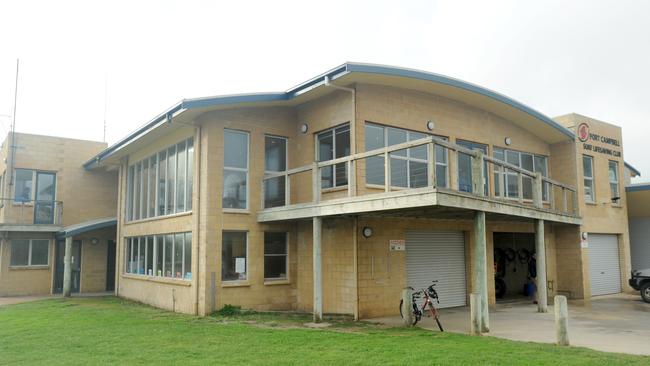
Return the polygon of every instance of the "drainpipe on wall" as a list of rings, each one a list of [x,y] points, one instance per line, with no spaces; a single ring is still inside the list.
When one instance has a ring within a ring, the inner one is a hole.
[[[325,86],[340,90],[346,91],[351,93],[352,99],[352,115],[350,121],[350,131],[351,137],[350,148],[351,154],[356,154],[356,89],[352,88],[335,85],[330,82],[329,76],[325,76]]]
[[[199,272],[200,265],[199,262],[201,257],[200,254],[201,243],[200,239],[201,235],[200,228],[200,190],[201,168],[201,151],[202,147],[201,138],[201,126],[195,126],[196,129],[194,146],[195,152],[194,151],[195,162],[194,160],[195,167],[194,171],[195,175],[194,182],[197,188],[193,197],[194,202],[193,205],[193,214],[195,222],[195,229],[196,235],[193,235],[193,244],[196,249],[196,260],[192,260],[195,267],[196,271],[194,271],[195,285],[195,314],[199,316],[199,283],[200,279]]]

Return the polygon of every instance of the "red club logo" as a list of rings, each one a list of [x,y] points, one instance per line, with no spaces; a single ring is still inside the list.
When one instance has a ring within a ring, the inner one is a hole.
[[[588,140],[589,136],[589,126],[585,123],[581,123],[578,127],[578,137],[581,142],[585,142]]]

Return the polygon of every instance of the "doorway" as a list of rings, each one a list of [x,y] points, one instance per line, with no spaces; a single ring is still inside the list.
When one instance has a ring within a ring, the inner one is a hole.
[[[510,232],[500,233],[493,233],[494,255],[495,293],[497,300],[518,299],[534,296],[534,283],[536,276],[535,243],[535,234],[531,233],[514,233]]]
[[[108,240],[107,245],[107,259],[106,282],[106,291],[115,291],[116,256],[116,244],[114,240]]]
[[[81,241],[74,240],[72,244],[72,248],[71,265],[72,269],[71,274],[71,292],[76,293],[80,292],[81,256]],[[65,240],[61,240],[56,242],[55,257],[55,270],[54,293],[63,293],[64,264],[65,250]]]

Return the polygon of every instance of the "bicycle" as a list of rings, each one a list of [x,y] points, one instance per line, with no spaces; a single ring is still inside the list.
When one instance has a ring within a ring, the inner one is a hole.
[[[430,286],[426,290],[424,289],[417,291],[412,287],[407,287],[414,292],[412,294],[412,301],[413,325],[415,325],[422,317],[427,307],[430,315],[430,316],[434,318],[441,332],[444,332],[443,328],[439,319],[439,314],[438,310],[434,305],[432,300],[435,299],[439,305],[439,299],[438,294],[434,287],[438,281],[434,280]],[[399,304],[401,318],[404,318],[402,307],[403,307],[403,298]],[[417,301],[422,298],[424,296],[424,302],[421,308],[418,307]]]

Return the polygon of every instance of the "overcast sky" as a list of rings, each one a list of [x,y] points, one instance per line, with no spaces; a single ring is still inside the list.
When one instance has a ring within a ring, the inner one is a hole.
[[[281,91],[347,61],[378,63],[420,69],[460,78],[501,92],[550,116],[575,112],[623,126],[626,160],[645,174],[644,181],[650,181],[650,92],[650,1],[448,1],[396,2],[326,1],[259,1],[47,1],[3,1],[0,5],[0,132],[6,134],[11,122],[16,57],[21,59],[16,131],[98,140],[103,138],[104,105],[107,105],[107,141],[111,144],[183,98],[246,92]]]

